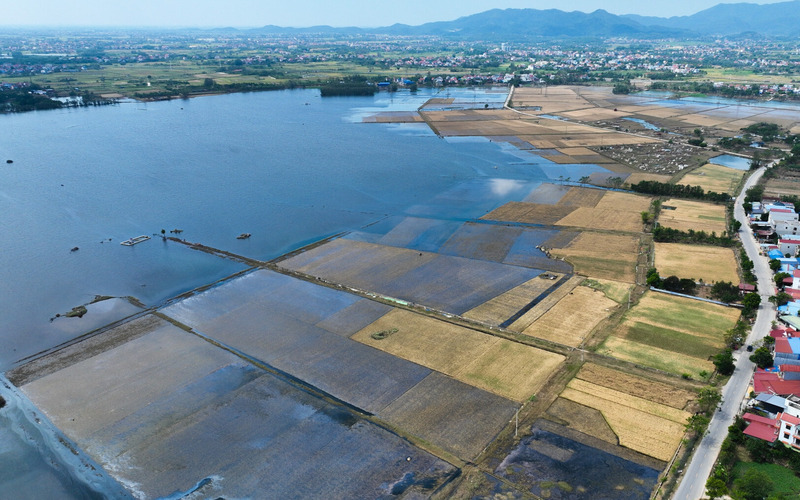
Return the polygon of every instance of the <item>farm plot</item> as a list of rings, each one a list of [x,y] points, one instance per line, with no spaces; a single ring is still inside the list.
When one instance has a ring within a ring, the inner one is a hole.
[[[190,491],[198,485],[198,478],[210,478],[210,484],[201,487],[199,494],[232,498],[250,497],[254,494],[278,498],[301,495],[310,497],[321,492],[335,496],[379,497],[385,493],[385,487],[413,474],[431,485],[411,487],[420,494],[444,482],[456,471],[452,466],[339,405],[325,402],[243,361],[236,356],[160,319],[149,333],[59,369],[20,388],[72,439],[138,498],[165,498],[177,491]]]
[[[559,396],[547,410],[547,416],[555,421],[584,434],[597,438],[612,444],[618,445],[619,441],[617,436],[604,417],[601,411],[572,401]]]
[[[724,206],[704,202],[674,199],[664,201],[659,217],[659,223],[663,226],[684,231],[692,230],[696,231],[715,232],[720,236],[726,229],[726,215]]]
[[[461,314],[539,275],[541,270],[458,257],[446,256],[343,239],[330,242],[279,263],[282,267],[345,285],[428,306],[456,314]]]
[[[601,233],[587,231],[581,233],[564,248],[553,248],[549,250],[552,255],[563,258],[573,265],[575,272],[587,276],[632,283],[635,279],[635,267],[637,262],[639,249],[639,236]]]
[[[523,438],[518,445],[495,469],[495,474],[516,485],[529,491],[538,498],[587,500],[592,499],[647,500],[656,484],[659,473],[664,466],[662,462],[582,433],[574,431],[541,419],[535,423],[530,436]]]
[[[579,207],[555,223],[560,226],[570,226],[591,229],[602,229],[616,231],[640,232],[642,228],[641,212],[649,210],[651,199],[648,197],[618,192],[608,191],[595,207]]]
[[[708,283],[720,281],[739,282],[735,257],[732,249],[720,247],[703,245],[694,245],[675,243],[657,243],[655,245],[655,266],[661,276],[666,277],[674,275],[680,278],[686,278]]]
[[[625,393],[657,403],[681,410],[685,409],[690,401],[695,400],[696,393],[666,383],[653,380],[614,369],[591,363],[585,363],[577,374],[576,378]]]
[[[495,326],[499,326],[533,301],[540,298],[562,278],[561,274],[548,273],[539,276],[492,299],[467,312],[462,316],[469,319]]]
[[[596,279],[587,279],[581,284],[584,286],[601,291],[610,299],[618,303],[628,302],[629,296],[632,287],[631,283],[615,281],[614,280]]]
[[[528,328],[534,322],[548,311],[562,299],[568,295],[582,282],[584,278],[580,276],[572,276],[555,290],[546,295],[529,310],[511,324],[508,328],[514,331],[521,332]]]
[[[600,352],[631,362],[678,374],[696,374],[703,370],[710,371],[714,368],[709,358],[723,347],[723,336],[738,320],[740,312],[736,309],[700,301],[653,292],[648,292],[633,309],[626,314],[617,330],[601,345]]]
[[[394,310],[354,335],[353,339],[380,350],[448,375],[463,382],[513,400],[521,402],[540,389],[558,365],[564,360],[563,356],[447,323],[425,316],[402,310]],[[384,337],[375,333],[390,332]]]
[[[684,431],[684,426],[690,413],[615,390],[575,378],[568,385],[562,393],[561,397],[582,405],[599,410],[618,437],[621,445],[663,461],[668,461],[680,444]]]
[[[382,418],[410,433],[436,445],[466,460],[473,459],[492,441],[509,422],[518,408],[517,403],[466,384],[442,374],[434,372],[395,401],[380,414]]]
[[[509,202],[481,217],[484,220],[489,220],[513,222],[532,224],[543,224],[552,225],[570,214],[578,208],[570,206],[531,203],[521,202]]]
[[[700,186],[706,191],[733,194],[735,190],[745,173],[744,171],[709,163],[685,175],[679,182],[679,184],[695,186]]]
[[[580,346],[586,338],[599,323],[611,315],[618,306],[618,304],[601,293],[587,287],[578,286],[530,325],[521,332],[524,334],[573,347]]]

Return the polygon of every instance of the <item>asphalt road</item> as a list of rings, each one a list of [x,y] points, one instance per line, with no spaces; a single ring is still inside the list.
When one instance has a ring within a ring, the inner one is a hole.
[[[673,500],[696,500],[702,498],[705,493],[705,485],[727,434],[727,429],[741,409],[755,366],[749,359],[749,354],[743,348],[733,355],[736,359],[736,369],[722,391],[723,401],[718,412],[713,417],[707,431],[686,468],[680,483],[673,496]],[[776,317],[776,308],[767,299],[775,293],[772,270],[768,267],[768,257],[759,255],[758,246],[747,221],[743,206],[745,191],[756,183],[767,167],[762,167],[750,176],[735,203],[734,217],[742,223],[740,235],[745,250],[755,265],[754,272],[758,280],[758,290],[762,299],[755,322],[746,342],[752,344],[769,334],[772,322]]]

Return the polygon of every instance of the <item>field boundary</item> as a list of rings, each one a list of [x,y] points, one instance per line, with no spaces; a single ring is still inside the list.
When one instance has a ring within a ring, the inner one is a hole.
[[[680,293],[657,288],[651,286],[650,289],[652,291],[666,294],[710,303],[727,307],[736,308],[742,308],[742,306],[737,304],[731,304],[704,298]]]

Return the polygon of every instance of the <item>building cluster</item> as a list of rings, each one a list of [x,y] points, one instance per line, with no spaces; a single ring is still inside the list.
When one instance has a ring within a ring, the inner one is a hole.
[[[800,281],[800,260],[797,256],[800,245],[800,224],[794,204],[778,200],[765,199],[760,202],[753,202],[750,214],[750,221],[760,242],[762,251],[770,260],[779,262],[780,266],[774,271],[784,278],[776,283],[776,294],[783,293],[787,302],[778,306],[778,322],[769,333],[774,342],[774,362],[772,368],[756,370],[753,376],[752,392],[756,397],[749,402],[750,410],[742,416],[749,426],[743,431],[746,435],[773,443],[780,442],[800,452],[800,370]]]

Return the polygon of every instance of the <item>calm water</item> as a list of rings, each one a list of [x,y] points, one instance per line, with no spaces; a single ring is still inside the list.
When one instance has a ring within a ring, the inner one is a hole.
[[[26,357],[58,345],[92,329],[137,311],[125,301],[108,301],[91,307],[83,319],[52,318],[97,296],[133,296],[149,306],[242,269],[241,265],[155,238],[130,248],[118,244],[129,237],[180,228],[187,239],[259,259],[272,258],[321,238],[396,215],[410,215],[462,220],[479,216],[509,200],[521,200],[542,181],[590,174],[601,167],[558,165],[512,147],[475,138],[439,139],[424,125],[385,125],[360,123],[363,116],[386,110],[415,110],[432,94],[386,93],[367,98],[320,98],[317,91],[289,91],[232,95],[157,103],[126,103],[111,107],[78,109],[0,116],[0,229],[3,235],[0,256],[0,342],[0,373]],[[0,422],[0,471],[24,467],[30,498],[92,498],[101,487],[84,484],[48,454],[48,440],[19,430],[26,424],[21,416],[35,412],[19,394],[5,394],[15,404],[7,406]],[[465,89],[438,96],[456,98],[458,103],[502,103],[505,95]],[[0,495],[19,480],[0,474]],[[253,233],[249,240],[235,239],[242,232]]]

